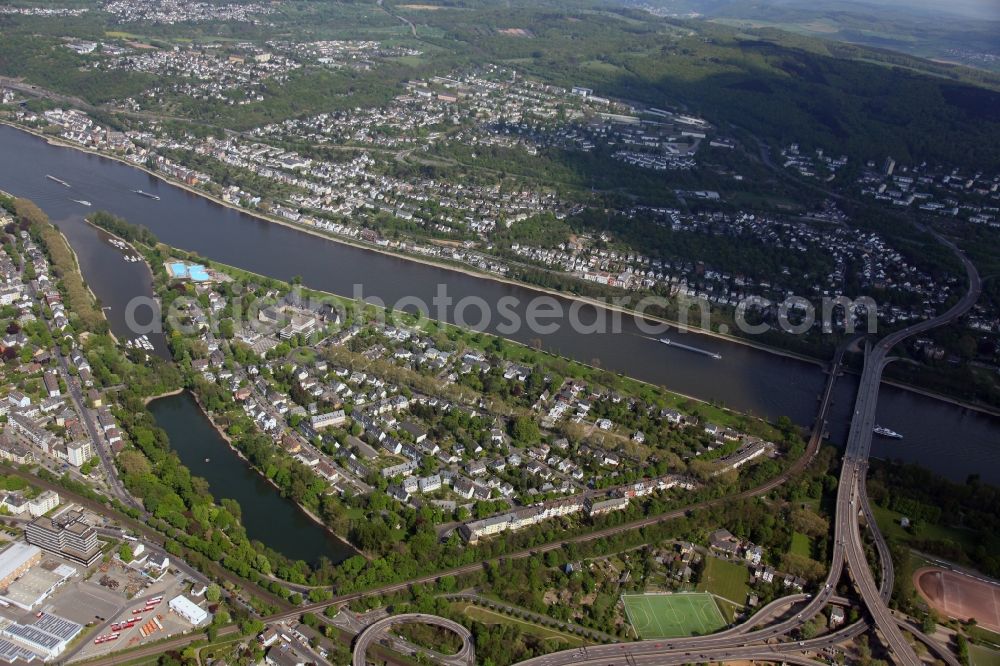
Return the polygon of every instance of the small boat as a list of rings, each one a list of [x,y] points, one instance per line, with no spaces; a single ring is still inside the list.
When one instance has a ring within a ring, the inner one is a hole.
[[[876,425],[873,430],[874,434],[884,437],[894,439],[901,439],[904,437],[900,434],[886,427],[882,426]]]
[[[140,189],[136,189],[138,190],[133,190],[133,192],[139,195],[155,200],[160,200],[160,197],[154,194],[148,193]]]
[[[71,187],[69,183],[61,179],[51,175],[46,174],[46,178],[58,183],[66,187]]]
[[[210,462],[210,458],[207,458],[207,456],[204,460],[205,463],[209,463]]]
[[[660,343],[693,352],[705,355],[716,360],[720,360],[722,358],[721,354],[707,350],[672,341],[670,338],[664,337],[658,340]]]
[[[88,207],[92,206],[91,202],[84,200],[73,200],[74,202]]]

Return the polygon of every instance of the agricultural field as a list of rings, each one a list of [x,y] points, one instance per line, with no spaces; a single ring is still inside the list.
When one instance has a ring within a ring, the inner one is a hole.
[[[623,595],[622,599],[630,622],[641,639],[669,638],[709,634],[723,628],[726,623],[713,596],[705,593],[680,593],[678,594],[657,594]]]

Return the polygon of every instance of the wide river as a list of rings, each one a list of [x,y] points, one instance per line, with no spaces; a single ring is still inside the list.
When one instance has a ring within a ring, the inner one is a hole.
[[[423,264],[331,241],[229,209],[113,160],[54,145],[10,127],[0,126],[0,189],[35,200],[61,226],[80,257],[83,274],[104,305],[116,333],[127,334],[123,313],[131,297],[149,293],[148,277],[142,278],[136,264],[109,259],[95,247],[108,245],[81,218],[90,211],[104,209],[151,229],[162,241],[241,268],[280,279],[301,276],[307,286],[351,297],[360,284],[366,297],[376,297],[391,305],[411,296],[430,304],[442,284],[454,300],[476,296],[492,304],[510,296],[518,301],[513,308],[524,321],[525,307],[537,293],[530,289]],[[527,344],[538,338],[545,349],[635,377],[694,397],[772,419],[785,414],[801,425],[811,425],[825,378],[818,366],[715,338],[693,334],[671,335],[685,343],[721,354],[721,359],[666,346],[641,332],[631,317],[622,317],[622,332],[582,333],[562,323],[556,332],[544,334],[521,329],[505,336]],[[980,474],[983,480],[1000,485],[1000,419],[885,385],[880,394],[878,422],[904,434],[903,441],[875,439],[873,455],[920,463],[952,479],[963,480],[970,474]],[[830,436],[835,443],[843,441],[856,389],[856,379],[847,375],[836,384]],[[596,308],[584,305],[579,319],[594,320]],[[156,194],[160,201],[134,194],[134,189]],[[47,173],[68,182],[69,188],[47,178]],[[89,200],[94,206],[89,209],[73,200]],[[560,299],[566,311],[570,302]],[[474,309],[467,317],[476,320]]]

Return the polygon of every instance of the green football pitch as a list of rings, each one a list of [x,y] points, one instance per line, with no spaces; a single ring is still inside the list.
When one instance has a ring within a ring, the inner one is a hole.
[[[645,594],[623,595],[622,599],[630,622],[641,639],[670,638],[709,634],[721,629],[726,623],[712,595],[705,593],[681,593],[679,594]]]

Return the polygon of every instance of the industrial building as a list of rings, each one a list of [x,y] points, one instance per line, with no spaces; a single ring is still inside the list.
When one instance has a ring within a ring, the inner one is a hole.
[[[171,600],[168,605],[170,609],[189,622],[193,625],[197,626],[203,623],[208,617],[208,612],[193,602],[183,595],[179,595]]]
[[[8,641],[0,641],[0,643],[10,642],[17,646],[21,647],[45,660],[50,660],[59,656],[66,648],[68,644],[82,629],[82,625],[56,615],[47,614],[30,625],[12,623],[3,628],[0,633]],[[4,651],[5,645],[0,645],[0,652]],[[20,654],[21,659],[27,655]]]
[[[52,560],[43,559],[41,563],[28,569],[16,580],[7,587],[1,598],[5,601],[25,610],[31,610],[42,602],[77,572],[74,567]]]
[[[14,542],[0,554],[0,589],[5,589],[34,565],[40,562],[42,553],[41,549],[35,546],[19,542]]]
[[[5,639],[0,639],[0,660],[10,663],[21,662],[30,662],[38,658],[35,653],[17,644]]]

